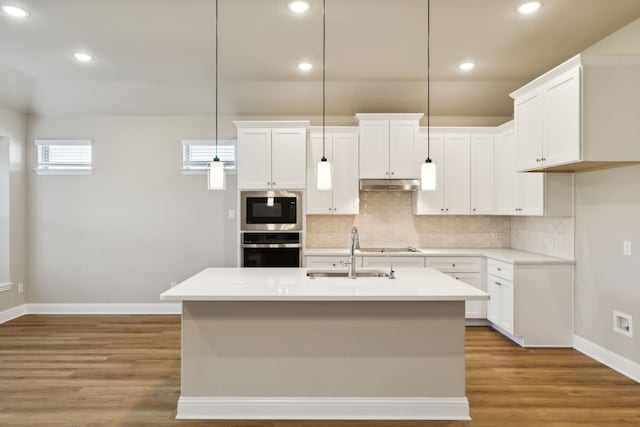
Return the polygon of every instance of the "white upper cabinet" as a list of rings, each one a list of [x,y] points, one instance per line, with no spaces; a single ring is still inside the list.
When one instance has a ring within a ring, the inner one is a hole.
[[[472,134],[471,139],[471,179],[470,183],[471,187],[471,214],[478,214],[485,215],[492,214],[494,210],[494,134]]]
[[[630,117],[630,112],[640,110],[640,56],[596,56],[578,55],[510,94],[514,101],[514,111],[517,140],[517,171],[542,171],[565,172],[589,170],[636,163],[640,163],[640,146],[637,142],[637,136],[640,132],[640,120]]]
[[[417,178],[415,164],[415,148],[418,136],[419,121],[423,114],[356,114],[360,131],[360,152],[359,156],[360,178],[365,179],[379,179],[396,178],[400,179]]]
[[[238,189],[303,189],[306,185],[306,137],[309,121],[283,122],[252,122],[234,121],[237,128],[237,155]]]
[[[312,128],[310,138],[307,163],[307,214],[357,214],[359,210],[358,161],[358,129],[348,127],[332,128],[325,128],[325,157],[331,162],[333,177],[333,189],[319,191],[316,186],[317,174],[317,163],[322,157],[322,128]]]
[[[495,143],[494,172],[495,170],[494,188],[495,214],[502,215],[551,216],[573,216],[573,174],[517,173],[517,153],[518,149],[515,132],[508,124],[500,134],[496,136]]]
[[[430,158],[436,165],[436,191],[416,191],[413,196],[414,208],[414,214],[419,215],[449,214],[454,215],[470,214],[470,134],[435,134],[431,133]],[[421,140],[416,151],[420,153],[414,164],[421,164],[426,157],[426,133],[421,133]]]

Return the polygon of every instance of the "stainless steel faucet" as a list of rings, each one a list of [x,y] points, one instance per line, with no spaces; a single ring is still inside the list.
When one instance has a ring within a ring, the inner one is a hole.
[[[350,252],[349,261],[345,264],[349,264],[348,279],[356,279],[356,268],[355,253],[355,249],[360,249],[358,229],[354,226],[351,231],[350,240]]]

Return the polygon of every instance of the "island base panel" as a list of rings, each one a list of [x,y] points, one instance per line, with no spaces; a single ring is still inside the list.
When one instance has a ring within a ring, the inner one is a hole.
[[[205,301],[184,301],[183,305],[182,328],[182,392],[178,407],[178,418],[353,419],[468,419],[468,404],[465,394],[464,371],[464,301]]]

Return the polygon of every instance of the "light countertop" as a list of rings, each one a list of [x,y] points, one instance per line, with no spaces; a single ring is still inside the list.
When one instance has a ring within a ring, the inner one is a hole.
[[[427,256],[481,256],[515,264],[575,264],[575,260],[549,256],[535,253],[512,249],[470,248],[439,248],[435,249],[425,248],[417,248],[418,252],[392,252],[388,253],[355,251],[357,256],[377,257],[398,256],[422,257]],[[349,256],[349,250],[345,248],[319,248],[317,249],[309,248],[304,250],[304,256]]]
[[[306,278],[307,268],[207,268],[161,294],[161,299],[171,301],[440,301],[489,300],[489,294],[431,268],[396,268],[396,279],[359,277],[355,279],[341,278]]]

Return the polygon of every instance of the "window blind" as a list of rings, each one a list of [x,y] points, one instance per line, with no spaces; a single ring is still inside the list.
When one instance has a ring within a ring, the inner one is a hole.
[[[91,170],[92,164],[92,150],[91,141],[85,140],[36,140],[37,152],[37,170],[57,170],[62,171],[85,170]]]
[[[215,140],[186,140],[182,141],[183,149],[183,169],[190,170],[207,170],[209,162],[213,161],[216,154]],[[221,162],[223,162],[226,170],[235,170],[236,166],[236,145],[234,141],[219,141],[218,146],[218,156]]]

